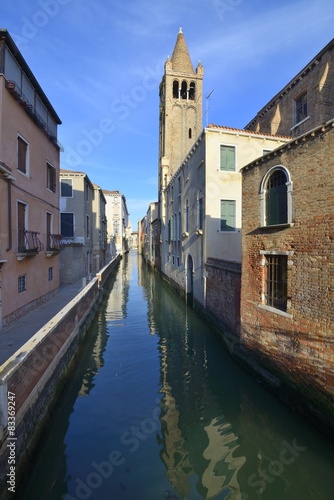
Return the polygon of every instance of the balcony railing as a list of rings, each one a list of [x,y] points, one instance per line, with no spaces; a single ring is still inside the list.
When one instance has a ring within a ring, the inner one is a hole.
[[[42,243],[39,239],[38,236],[40,233],[34,231],[24,230],[19,230],[18,235],[18,254],[22,257],[29,256],[33,256],[37,255],[41,251],[43,251],[44,247]]]
[[[61,248],[60,247],[60,241],[62,237],[58,233],[57,235],[51,234],[49,234],[48,237],[47,245],[47,249],[46,250],[47,254],[52,255],[59,253]]]

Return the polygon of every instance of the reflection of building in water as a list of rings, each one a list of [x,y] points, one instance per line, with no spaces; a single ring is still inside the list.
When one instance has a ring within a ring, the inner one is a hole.
[[[166,468],[166,474],[178,495],[185,499],[191,495],[195,480],[197,490],[203,498],[212,498],[222,492],[239,493],[238,474],[245,461],[244,457],[240,456],[238,437],[231,425],[228,413],[240,411],[240,402],[236,394],[233,410],[219,406],[221,399],[214,391],[221,386],[211,379],[217,376],[208,358],[212,355],[207,350],[205,335],[201,333],[203,326],[195,315],[171,290],[162,287],[162,282],[152,273],[147,273],[143,267],[140,281],[148,300],[148,316],[156,334],[160,337],[159,347],[160,353],[161,391],[162,395],[160,420],[162,429],[162,443],[161,458]]]
[[[94,386],[93,380],[95,375],[104,365],[103,354],[105,350],[108,338],[106,332],[105,319],[105,315],[104,310],[100,309],[97,319],[95,319],[90,328],[90,331],[98,333],[92,337],[95,338],[94,345],[90,345],[91,353],[87,367],[86,371],[83,375],[82,384],[79,394],[81,396],[88,395],[90,391]]]
[[[221,420],[214,418],[205,428],[209,441],[209,443],[203,454],[204,458],[208,460],[209,464],[202,476],[202,484],[208,490],[207,498],[213,498],[222,491],[229,491],[234,494],[240,494],[240,488],[237,477],[239,471],[246,461],[246,457],[233,456],[234,452],[239,448],[238,437],[233,433],[231,424],[222,417]]]
[[[109,294],[108,302],[106,308],[107,319],[110,320],[124,319],[127,315],[127,305],[129,296],[130,280],[131,275],[133,270],[133,259],[128,258],[128,254],[125,254],[121,260],[115,281],[113,285],[113,291]]]

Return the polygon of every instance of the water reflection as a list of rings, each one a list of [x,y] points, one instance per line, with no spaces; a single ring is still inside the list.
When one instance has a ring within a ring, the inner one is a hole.
[[[330,489],[334,484],[330,470],[333,445],[298,416],[293,414],[235,364],[222,348],[213,332],[167,288],[162,286],[153,274],[143,272],[140,276],[140,285],[144,288],[147,301],[149,322],[159,337],[161,400],[161,418],[162,449],[159,455],[165,466],[167,476],[177,495],[181,498],[214,498],[242,500],[253,499],[331,499]],[[325,461],[316,458],[319,450]]]
[[[34,459],[34,468],[28,471],[31,478],[23,487],[21,499],[78,500],[84,497],[90,500],[228,499],[233,500],[327,500],[331,499],[334,482],[332,459],[334,446],[298,416],[294,415],[238,366],[223,349],[213,331],[198,318],[154,273],[150,272],[134,253],[122,260],[116,277],[105,292],[105,301],[89,334],[78,364],[48,427],[46,436]]]

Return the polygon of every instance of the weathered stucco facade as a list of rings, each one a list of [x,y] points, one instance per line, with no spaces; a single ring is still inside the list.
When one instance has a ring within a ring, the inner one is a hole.
[[[0,328],[13,321],[53,295],[59,286],[59,159],[60,149],[57,139],[57,127],[61,122],[28,66],[6,30],[0,29],[0,36]]]
[[[274,375],[276,388],[280,395],[291,404],[311,416],[317,424],[334,433],[334,352],[332,339],[334,328],[334,178],[334,120],[284,145],[274,152],[242,168],[243,182],[243,225],[241,313],[241,348],[247,351],[249,357]],[[282,220],[271,221],[268,209],[272,203],[272,179],[277,173],[285,175],[285,184],[280,192],[281,203],[278,209]]]

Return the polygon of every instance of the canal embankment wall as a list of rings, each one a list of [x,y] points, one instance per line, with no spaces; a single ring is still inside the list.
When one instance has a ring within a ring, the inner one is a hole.
[[[279,336],[273,332],[268,341],[266,350],[251,349],[244,341],[240,325],[240,304],[241,270],[239,265],[230,269],[220,263],[209,259],[206,265],[207,287],[207,303],[205,307],[194,298],[191,304],[193,308],[206,322],[210,322],[215,332],[232,357],[247,371],[283,402],[293,410],[297,412],[322,431],[325,435],[334,441],[334,405],[331,380],[333,379],[330,349],[324,344],[323,349],[328,351],[327,365],[323,367],[319,364],[318,371],[314,373],[314,381],[309,381],[309,372],[303,376],[303,368],[297,373],[296,366],[308,366],[304,354],[308,350],[302,349],[293,359],[293,365],[286,355],[287,349],[280,341]],[[164,282],[179,295],[182,300],[187,301],[187,295],[184,289],[168,275],[154,268],[153,270],[158,271]],[[320,344],[314,334],[313,350],[318,349]],[[228,314],[225,307],[229,309]]]
[[[109,279],[116,269],[121,258],[119,255],[109,263],[57,314],[49,321],[12,356],[1,366],[0,383],[0,484],[5,485],[8,473],[13,465],[14,476],[19,476],[20,471],[36,446],[50,414],[60,394],[73,365],[79,347],[92,321],[103,298],[103,291]]]

